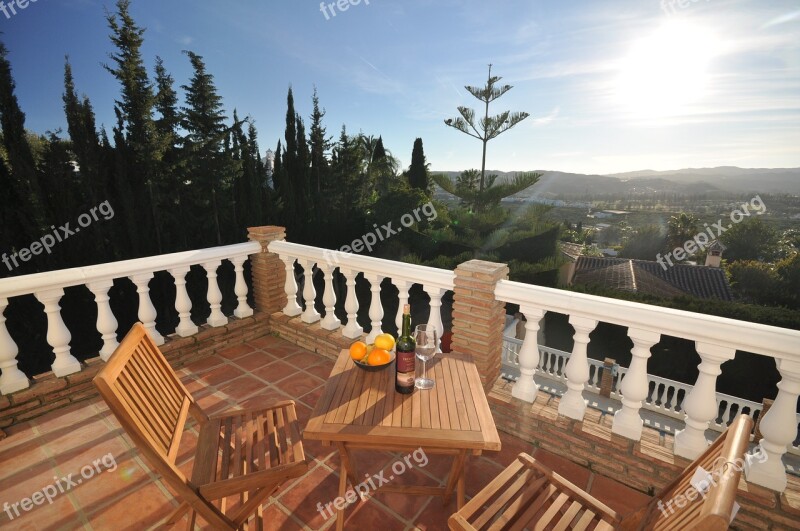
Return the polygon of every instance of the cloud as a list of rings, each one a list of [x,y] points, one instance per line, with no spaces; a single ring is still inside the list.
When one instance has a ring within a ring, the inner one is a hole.
[[[542,126],[547,125],[551,123],[559,116],[560,112],[560,107],[555,107],[548,115],[541,117],[533,119],[532,122],[534,126]]]
[[[194,41],[194,39],[190,36],[182,36],[177,39],[177,42],[183,46],[190,46]]]

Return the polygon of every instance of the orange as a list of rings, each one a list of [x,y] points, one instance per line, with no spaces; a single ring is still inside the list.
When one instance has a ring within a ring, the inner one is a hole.
[[[367,353],[367,346],[363,341],[358,341],[353,343],[350,347],[349,351],[350,355],[353,360],[359,361],[363,359]]]
[[[395,345],[395,341],[393,336],[387,333],[376,336],[374,343],[376,348],[382,349],[387,351],[393,349]]]
[[[369,355],[367,363],[372,366],[375,366],[387,364],[391,360],[391,356],[389,352],[383,349],[375,348]]]

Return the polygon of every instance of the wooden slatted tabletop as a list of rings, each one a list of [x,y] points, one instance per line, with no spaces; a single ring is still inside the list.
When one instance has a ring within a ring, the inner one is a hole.
[[[436,380],[433,390],[416,390],[410,395],[398,394],[394,388],[395,373],[393,367],[377,372],[366,372],[355,366],[347,351],[343,349],[335,365],[322,396],[318,401],[304,432],[305,438],[330,442],[340,442],[456,448],[475,450],[500,450],[500,441],[476,367],[469,356],[450,353],[437,355],[428,365],[428,376]]]
[[[501,444],[475,364],[469,356],[454,354],[439,354],[428,364],[426,376],[436,381],[432,390],[416,390],[408,396],[395,392],[395,371],[393,365],[379,372],[368,372],[356,367],[347,350],[343,350],[337,359],[322,396],[318,401],[302,437],[336,445],[341,458],[339,497],[345,496],[348,480],[353,487],[361,480],[353,450],[407,451],[422,447],[425,452],[453,456],[453,462],[444,486],[381,485],[381,491],[404,493],[410,495],[441,495],[446,505],[455,490],[459,509],[463,506],[465,495],[465,468],[469,453],[479,454],[484,450],[500,450]],[[338,510],[336,530],[342,531],[344,527],[344,510]]]

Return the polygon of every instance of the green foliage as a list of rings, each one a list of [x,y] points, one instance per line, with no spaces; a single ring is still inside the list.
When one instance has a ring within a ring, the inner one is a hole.
[[[761,304],[770,304],[774,303],[778,294],[778,285],[779,279],[774,266],[762,262],[750,260],[748,261],[742,260],[728,263],[726,269],[732,289],[745,302]]]
[[[444,175],[436,174],[431,177],[437,185],[447,192],[461,199],[461,204],[471,211],[479,212],[498,207],[502,199],[515,194],[536,184],[542,175],[537,173],[519,173],[509,182],[496,185],[497,175],[490,175],[482,187],[480,186],[479,173],[477,169],[463,171],[454,182]]]
[[[698,219],[693,215],[682,212],[678,215],[671,217],[668,223],[667,240],[667,247],[671,249],[679,247],[683,247],[686,241],[693,239],[695,235],[699,232],[698,225]]]
[[[623,258],[629,258],[653,261],[659,253],[664,253],[666,249],[666,238],[657,226],[648,226],[641,229],[627,239],[620,252],[619,256]]]
[[[778,244],[779,236],[773,228],[762,221],[759,217],[747,219],[734,225],[720,236],[720,240],[728,247],[723,256],[730,261],[737,260],[762,260],[769,261],[775,258],[779,250]]]
[[[427,192],[429,187],[429,172],[424,153],[423,143],[421,138],[417,138],[414,143],[412,151],[411,164],[407,173],[408,184],[412,187]]]

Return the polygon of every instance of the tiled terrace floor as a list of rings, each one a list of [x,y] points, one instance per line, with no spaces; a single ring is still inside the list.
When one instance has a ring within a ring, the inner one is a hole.
[[[13,504],[65,476],[81,477],[82,468],[110,453],[114,457],[98,464],[100,472],[47,502],[17,516],[0,511],[0,528],[42,530],[48,529],[139,530],[154,527],[178,505],[167,486],[139,454],[102,401],[96,399],[62,409],[8,430],[10,437],[0,442],[0,503]],[[198,361],[180,371],[182,380],[208,414],[239,406],[244,407],[290,398],[295,399],[300,425],[304,426],[333,366],[333,361],[275,338],[267,337],[229,348],[223,354]],[[336,452],[313,441],[304,442],[311,469],[305,476],[282,486],[263,508],[266,530],[327,529],[334,525],[334,518],[325,519],[316,509],[318,501],[324,504],[337,497],[339,460]],[[455,501],[444,507],[441,498],[415,497],[379,492],[368,501],[347,511],[346,529],[419,530],[446,530],[448,516],[455,511]],[[533,455],[620,512],[640,503],[644,495],[552,454],[540,450]],[[465,490],[470,497],[495,476],[522,451],[533,452],[533,445],[501,432],[503,449],[470,460]],[[441,485],[450,463],[444,457],[430,456],[428,465],[411,470],[394,480],[432,485]],[[375,473],[394,462],[395,456],[386,452],[360,456],[361,469]],[[185,435],[178,462],[183,470],[189,472],[197,432],[193,427]]]

